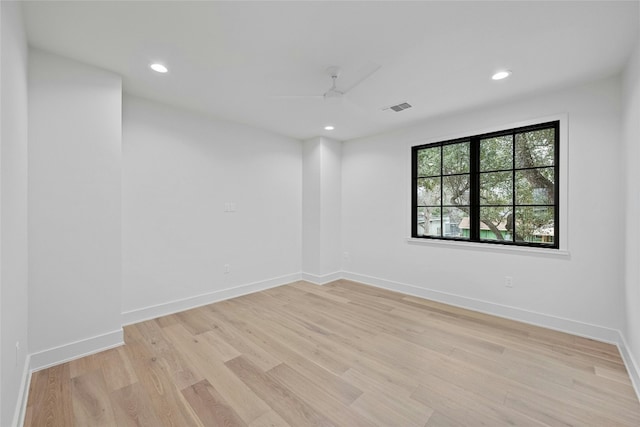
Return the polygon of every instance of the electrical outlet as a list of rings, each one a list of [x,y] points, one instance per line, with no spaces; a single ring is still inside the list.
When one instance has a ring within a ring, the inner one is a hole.
[[[225,264],[224,267],[224,273],[226,274],[230,273],[230,266],[229,264]]]
[[[18,365],[19,358],[20,344],[18,340],[16,343],[16,352],[15,363],[15,367],[19,366]]]
[[[343,260],[348,262],[350,260],[350,256],[349,252],[346,252],[346,250],[343,254]]]
[[[505,286],[509,288],[513,288],[513,278],[510,276],[505,276]]]

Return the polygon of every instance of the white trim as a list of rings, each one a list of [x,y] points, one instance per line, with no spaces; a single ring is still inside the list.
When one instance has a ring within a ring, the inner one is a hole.
[[[122,345],[124,344],[123,337],[123,331],[121,327],[120,329],[96,336],[66,344],[38,352],[30,355],[31,359],[30,364],[31,372],[34,372],[69,361]]]
[[[14,413],[13,421],[12,425],[17,426],[22,426],[24,423],[24,419],[26,412],[26,408],[28,400],[28,394],[30,386],[32,372],[30,368],[31,360],[31,355],[27,355],[25,360],[22,378],[18,396],[18,401]]]
[[[626,368],[634,389],[639,400],[640,400],[640,369],[628,347],[624,334],[619,333],[617,346]]]
[[[324,285],[333,281],[341,279],[343,276],[342,272],[339,271],[335,272],[322,275],[318,275],[310,273],[302,273],[302,279],[313,284],[320,285]]]
[[[387,280],[351,272],[341,271],[320,276],[309,273],[298,273],[244,285],[203,295],[123,313],[123,320],[128,319],[132,323],[153,318],[183,310],[279,286],[299,280],[305,280],[315,284],[325,284],[342,278],[373,286],[448,304],[480,312],[597,340],[617,345],[637,396],[640,400],[640,370],[629,349],[624,335],[617,330],[504,305]],[[29,390],[32,373],[45,368],[112,348],[123,344],[123,330],[120,330],[46,350],[33,354],[27,355],[19,394],[20,398],[15,409],[13,426],[18,426],[24,423]]]
[[[343,278],[356,281],[373,286],[423,298],[483,313],[518,321],[579,336],[613,344],[617,344],[619,340],[619,334],[617,330],[578,321],[494,303],[488,301],[452,294],[430,289],[350,272],[343,272]]]
[[[429,246],[447,246],[454,248],[472,250],[481,250],[487,252],[495,252],[500,253],[533,256],[549,257],[554,258],[570,258],[570,252],[562,250],[506,245],[472,242],[456,241],[431,239],[411,238],[406,238],[407,242],[411,244]]]
[[[242,285],[231,288],[223,289],[199,295],[146,307],[121,313],[123,325],[128,325],[183,311],[190,309],[260,291],[301,280],[302,273],[295,273],[287,275]]]
[[[411,191],[412,185],[411,178],[412,162],[411,157],[412,147],[420,145],[463,138],[473,135],[479,135],[554,121],[560,121],[559,134],[559,166],[560,170],[559,183],[559,209],[560,251],[553,249],[540,249],[544,251],[569,254],[569,244],[568,240],[569,234],[569,205],[568,201],[569,183],[569,115],[564,112],[555,114],[521,121],[513,123],[498,125],[482,129],[468,130],[458,133],[410,141],[406,144],[405,168],[407,177],[405,188],[406,200],[405,205],[406,209],[405,216],[405,234],[411,237],[411,228],[412,196]],[[427,240],[434,246],[447,244],[452,245],[463,245],[468,242],[451,241],[432,239],[418,239],[423,241]],[[475,246],[467,248],[485,251],[487,247],[496,245],[479,243]],[[509,246],[503,249],[507,252],[512,251],[516,246]],[[413,239],[408,237],[408,241]]]

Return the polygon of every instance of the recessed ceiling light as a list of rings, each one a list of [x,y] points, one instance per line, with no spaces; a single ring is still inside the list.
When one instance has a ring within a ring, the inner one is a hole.
[[[331,125],[328,125],[324,127],[324,129],[330,131],[335,129],[335,127]]]
[[[501,80],[506,78],[510,76],[511,75],[511,71],[505,70],[497,72],[492,76],[493,81],[494,80]]]
[[[158,63],[154,63],[150,65],[150,67],[151,69],[159,73],[167,73],[168,71],[167,67],[162,64]]]

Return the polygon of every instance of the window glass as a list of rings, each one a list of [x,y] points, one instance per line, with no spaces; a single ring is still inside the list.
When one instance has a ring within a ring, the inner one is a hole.
[[[414,147],[412,153],[414,175],[413,180],[413,193],[412,236],[417,237],[462,240],[481,242],[559,248],[557,221],[559,208],[558,201],[558,167],[559,121],[526,127],[506,130],[487,135],[479,135],[454,141],[446,141]]]

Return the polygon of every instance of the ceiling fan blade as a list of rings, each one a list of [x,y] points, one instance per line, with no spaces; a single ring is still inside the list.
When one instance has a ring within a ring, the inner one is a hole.
[[[380,65],[371,62],[361,68],[361,73],[362,77],[356,81],[349,87],[341,91],[336,85],[336,81],[340,74],[340,68],[336,66],[329,67],[326,71],[332,79],[332,85],[324,94],[320,95],[272,95],[271,98],[280,99],[321,99],[330,100],[343,98],[344,95],[370,77],[382,67]]]
[[[348,95],[343,96],[334,98],[329,98],[325,99],[325,104],[328,109],[335,111],[336,108],[339,108],[343,110],[351,110],[356,112],[360,114],[366,114],[365,109],[360,105],[350,99]]]
[[[347,93],[359,85],[370,77],[375,73],[381,68],[381,65],[371,63],[369,67],[365,68],[365,71],[363,72],[363,76],[349,87],[344,89],[342,93]]]

